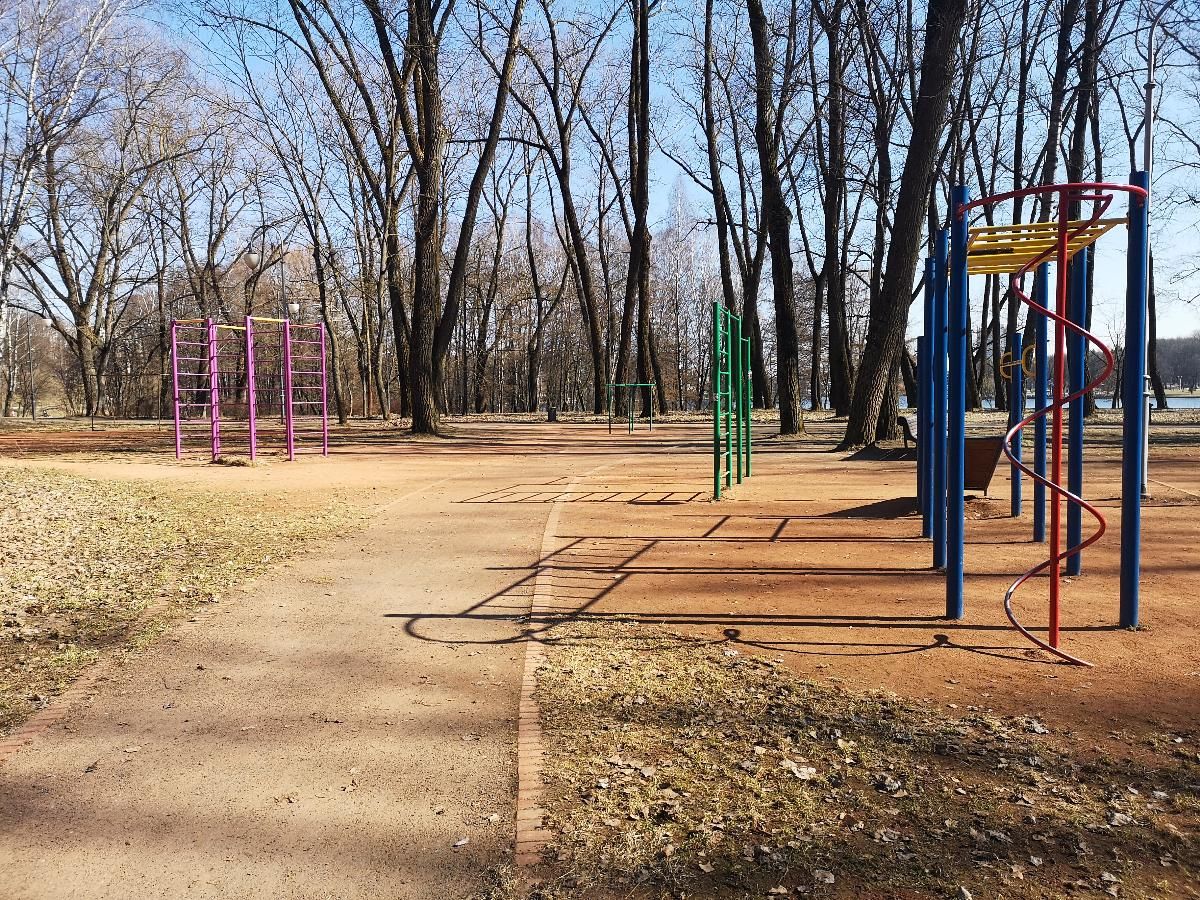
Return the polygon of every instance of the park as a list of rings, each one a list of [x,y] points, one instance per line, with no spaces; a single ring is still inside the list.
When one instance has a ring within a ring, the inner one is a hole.
[[[1199,8],[1193,0],[817,1],[287,0],[0,0],[0,821],[0,899],[250,898],[596,900],[1200,897],[1200,317]]]

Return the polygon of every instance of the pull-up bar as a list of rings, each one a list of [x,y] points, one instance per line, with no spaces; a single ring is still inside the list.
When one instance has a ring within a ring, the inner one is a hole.
[[[653,416],[654,408],[654,399],[653,394],[657,384],[653,382],[643,383],[630,383],[619,382],[607,384],[608,400],[608,432],[612,434],[613,418],[613,409],[616,389],[621,388],[635,390],[639,388],[651,388],[651,394],[649,406],[649,431],[653,431],[654,420]],[[633,397],[628,405],[628,433],[633,433],[634,429]]]

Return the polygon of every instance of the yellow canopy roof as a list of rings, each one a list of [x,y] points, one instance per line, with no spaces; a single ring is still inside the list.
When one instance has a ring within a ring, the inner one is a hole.
[[[1013,274],[1043,254],[1048,254],[1045,260],[1053,262],[1058,232],[1058,221],[1009,225],[982,226],[970,229],[968,247],[968,274]],[[1084,220],[1072,221],[1069,226],[1068,258],[1096,241],[1115,226],[1127,224],[1125,218],[1098,219],[1089,225]]]

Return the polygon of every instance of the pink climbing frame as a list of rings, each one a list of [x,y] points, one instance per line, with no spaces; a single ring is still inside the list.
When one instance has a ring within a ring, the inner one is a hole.
[[[295,459],[297,440],[319,435],[322,455],[328,455],[327,360],[324,324],[246,316],[242,324],[223,324],[211,319],[172,320],[171,348],[176,458],[182,458],[187,434],[203,429],[209,436],[213,462],[221,458],[223,444],[243,444],[251,461],[256,460],[263,442],[281,444],[289,460]]]

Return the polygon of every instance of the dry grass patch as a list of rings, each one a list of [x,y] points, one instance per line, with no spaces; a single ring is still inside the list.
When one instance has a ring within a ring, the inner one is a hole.
[[[64,689],[73,677],[105,651],[134,649],[160,632],[167,623],[201,604],[215,602],[222,591],[298,548],[305,541],[334,532],[354,516],[345,501],[327,493],[314,494],[315,501],[279,500],[136,482],[93,480],[59,472],[0,467],[0,732],[4,732]]]
[[[741,897],[816,896],[859,897],[1194,897],[1200,854],[1196,843],[1200,770],[1195,734],[1168,736],[1148,754],[1151,764],[1076,755],[1068,739],[1034,718],[998,718],[984,708],[944,709],[879,693],[855,693],[835,683],[803,681],[774,660],[748,655],[735,643],[706,643],[635,624],[571,624],[556,630],[537,688],[546,738],[549,822],[559,836],[546,855],[552,876],[546,896]]]

